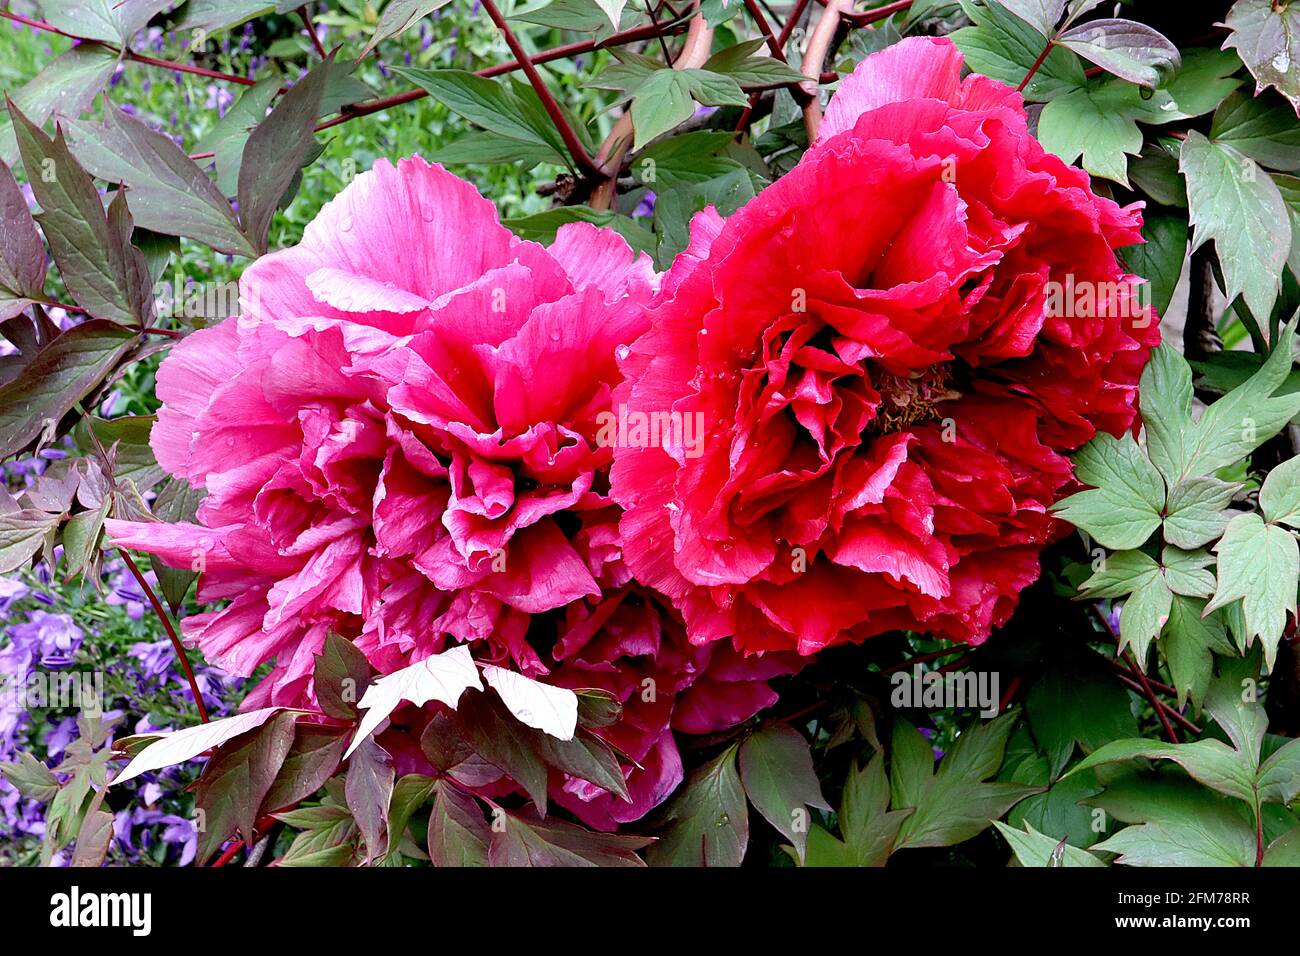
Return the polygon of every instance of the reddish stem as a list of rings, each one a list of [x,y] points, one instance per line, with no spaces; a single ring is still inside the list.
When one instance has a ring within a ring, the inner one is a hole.
[[[1191,733],[1198,735],[1202,732],[1201,728],[1164,702],[1160,701],[1160,706],[1170,718]],[[1138,694],[1143,694],[1143,688],[1139,682],[1126,675],[1129,674],[1124,668],[1116,668],[1118,679],[1125,685]]]
[[[1180,741],[1165,712],[1165,707],[1156,694],[1144,671],[1138,666],[1130,652],[1124,651],[1123,656],[1129,667],[1130,672],[1136,676],[1144,695],[1155,711],[1165,733],[1171,742],[1177,745]],[[1090,608],[1092,612],[1118,646],[1120,645],[1120,638],[1105,615],[1097,604],[1092,604]]]
[[[754,20],[774,57],[784,64],[788,62],[782,46],[774,35],[763,13],[756,0],[744,0],[746,6]]]
[[[783,50],[811,0],[798,0],[790,14],[777,39],[778,44]]]
[[[120,51],[111,44],[70,34],[46,22],[30,18],[5,10],[0,10],[0,17],[46,32],[84,43],[103,47],[114,52],[120,52],[126,59],[149,65],[226,81],[248,86],[255,85],[255,81],[242,76],[212,70],[174,61],[160,59],[137,53],[129,49]]]
[[[209,865],[214,868],[224,867],[231,861],[244,846],[244,841],[241,839],[237,839]]]
[[[1177,744],[1181,741],[1167,718],[1163,704],[1156,695],[1155,691],[1145,674],[1136,664],[1131,654],[1126,651],[1124,655],[1130,666],[1136,673],[1144,694],[1153,707],[1165,733],[1171,743]]]
[[[314,48],[318,55],[323,59],[327,58],[327,54],[313,24],[306,5],[298,7],[297,14],[303,23],[310,38]]]
[[[175,650],[192,692],[201,721],[206,724],[210,720],[192,669],[176,632],[159,599],[127,551],[118,547],[117,551],[148,598],[155,613],[161,622]]]
[[[1035,74],[1045,61],[1053,46],[1053,41],[1049,40],[1042,52],[1034,62],[1026,75],[1017,88],[1017,92],[1023,92]]]
[[[225,81],[245,86],[251,86],[256,85],[256,81],[246,77],[213,70],[178,62],[155,58],[128,50],[125,53],[126,58],[132,61],[154,66]]]
[[[1005,693],[999,703],[998,709],[999,713],[1005,712],[1012,698],[1013,698],[1021,683],[1021,677],[1016,674],[1012,679]]]
[[[482,0],[483,6],[505,39],[509,48],[521,65],[525,74],[558,132],[577,168],[587,176],[598,177],[601,173],[571,126],[531,60],[495,4],[492,0]]]
[[[540,64],[605,48],[633,43],[661,34],[666,36],[681,31],[685,22],[679,21],[662,26],[662,31],[657,31],[651,26],[645,26],[614,34],[602,41],[581,41],[554,48],[526,59],[535,64]],[[346,107],[342,114],[316,126],[315,131],[319,132],[353,119],[427,97],[429,93],[423,89],[413,89],[401,93]],[[522,64],[519,59],[477,71],[476,75],[485,78],[491,78],[513,72],[522,68]],[[197,158],[210,158],[204,154],[200,154]]]
[[[855,26],[863,26],[886,19],[894,14],[909,9],[913,4],[914,0],[899,0],[876,9],[859,13],[846,13],[843,17]]]
[[[881,674],[889,674],[906,669],[918,663],[923,663],[949,656],[964,649],[961,645],[916,656],[882,669]]]

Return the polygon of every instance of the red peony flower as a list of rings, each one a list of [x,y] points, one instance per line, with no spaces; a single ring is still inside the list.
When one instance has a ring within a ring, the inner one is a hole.
[[[831,101],[815,144],[793,170],[725,222],[709,209],[693,221],[690,246],[673,265],[652,308],[652,326],[622,363],[628,380],[614,395],[620,426],[612,478],[629,565],[640,583],[663,592],[683,614],[690,639],[698,645],[730,637],[746,653],[790,649],[805,653],[901,627],[977,643],[1011,615],[1018,592],[1038,577],[1040,548],[1064,530],[1048,511],[1073,482],[1068,453],[1102,430],[1118,434],[1133,423],[1137,378],[1160,334],[1149,312],[1131,306],[1133,284],[1113,250],[1141,240],[1139,206],[1123,208],[1091,191],[1087,175],[1046,153],[1029,133],[1020,96],[1005,85],[978,75],[961,80],[961,54],[947,41],[918,37],[865,59]],[[1091,306],[1070,297],[1081,290],[1104,295]]]

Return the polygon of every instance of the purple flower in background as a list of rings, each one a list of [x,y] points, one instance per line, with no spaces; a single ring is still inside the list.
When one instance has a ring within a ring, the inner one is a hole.
[[[100,415],[106,418],[112,416],[122,398],[121,392],[112,389],[105,397],[100,406]]]
[[[27,596],[30,591],[26,584],[19,580],[12,578],[0,577],[0,611],[5,610],[10,604]]]
[[[73,742],[78,737],[76,717],[66,717],[54,724],[46,739],[46,744],[48,756],[52,761],[58,759],[64,752],[69,744]]]
[[[136,861],[160,843],[166,846],[179,848],[179,857],[176,861],[177,865],[185,866],[193,860],[197,847],[197,832],[191,820],[142,806],[115,813],[113,829],[115,841],[129,861]]]
[[[656,195],[652,190],[647,190],[632,213],[633,218],[648,218],[654,215],[656,200]]]
[[[128,653],[130,657],[139,661],[141,673],[147,678],[157,678],[166,674],[175,662],[175,652],[169,640],[164,639],[156,642],[140,642],[132,645]]]
[[[224,118],[226,110],[234,100],[233,95],[227,90],[215,84],[210,84],[207,88],[207,100],[205,106],[207,110],[216,110],[220,118]]]
[[[36,610],[30,613],[28,622],[8,628],[12,646],[27,647],[47,666],[69,662],[73,653],[80,647],[84,635],[69,615]]]
[[[125,606],[131,620],[140,620],[145,613],[147,597],[135,578],[126,571],[123,565],[117,562],[113,562],[105,569],[109,590],[105,598],[105,603],[115,606]],[[152,589],[157,587],[156,577],[152,571],[144,571],[145,577]]]
[[[917,730],[929,741],[933,741],[936,735],[936,731],[934,729],[922,727]],[[945,753],[942,749],[932,746],[935,760],[941,759]]]

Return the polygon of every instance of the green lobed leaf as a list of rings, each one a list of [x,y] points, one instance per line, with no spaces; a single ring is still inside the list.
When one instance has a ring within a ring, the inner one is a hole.
[[[65,284],[77,303],[95,317],[129,324],[141,322],[145,317],[139,298],[139,272],[145,272],[141,255],[129,245],[129,230],[109,220],[92,180],[71,155],[61,132],[52,140],[9,103],[29,183],[42,210],[38,217]]]
[[[1237,92],[1226,98],[1215,112],[1209,139],[1234,147],[1241,153],[1272,169],[1292,172],[1300,169],[1300,128],[1295,111],[1282,104],[1275,104],[1266,99]]]
[[[88,320],[62,333],[47,345],[11,381],[0,387],[0,458],[14,454],[42,434],[51,435],[60,419],[97,386],[138,338],[135,332],[102,320]]]
[[[317,146],[314,130],[327,80],[333,66],[333,59],[328,59],[319,64],[282,97],[269,114],[252,132],[245,143],[239,168],[237,192],[244,235],[257,253],[265,251],[271,220],[286,193],[298,177],[301,169]]]
[[[1228,817],[1173,823],[1151,823],[1127,827],[1093,849],[1119,853],[1118,863],[1131,866],[1196,867],[1252,866],[1255,858],[1255,834],[1247,822]]]
[[[195,808],[202,812],[204,824],[200,832],[196,860],[201,866],[237,831],[247,840],[253,836],[258,810],[277,776],[293,743],[296,714],[282,711],[260,726],[223,743],[208,761],[195,789]]]
[[[1152,90],[1181,65],[1181,57],[1176,46],[1152,27],[1132,20],[1103,18],[1089,21],[1065,31],[1056,41],[1062,45],[1113,74]]]
[[[169,137],[154,130],[105,101],[106,122],[104,126],[69,119],[63,126],[73,154],[95,177],[129,187],[133,217],[140,226],[161,233],[195,239],[223,253],[253,256],[256,252],[243,235],[230,204],[203,171]]]
[[[1210,140],[1195,130],[1189,132],[1181,151],[1180,167],[1187,179],[1190,219],[1194,229],[1194,249],[1213,239],[1226,284],[1225,294],[1230,301],[1242,294],[1254,315],[1268,317],[1278,296],[1282,272],[1292,245],[1291,226],[1285,203],[1274,181],[1251,159],[1230,145]]]
[[[1068,163],[1073,163],[1082,157],[1082,165],[1092,175],[1128,186],[1128,156],[1140,154],[1145,138],[1133,118],[1116,99],[1123,96],[1123,91],[1112,85],[1094,83],[1065,93],[1052,99],[1044,108],[1040,117],[1037,134],[1042,145]]]
[[[965,56],[966,64],[971,70],[1016,86],[1022,82],[1047,45],[1047,38],[1036,29],[997,3],[962,0],[961,6],[973,24],[953,32],[951,38]],[[1024,89],[1024,95],[1030,102],[1044,102],[1086,85],[1084,70],[1076,54],[1062,46],[1054,46]]]
[[[1226,509],[1242,486],[1206,476],[1181,479],[1170,491],[1164,525],[1165,540],[1178,547],[1189,549],[1201,547],[1221,537],[1231,517]]]
[[[803,859],[806,847],[810,806],[830,810],[821,792],[807,741],[798,731],[781,722],[770,722],[748,737],[739,749],[738,762],[742,782],[749,800],[768,822],[794,844],[799,859]]]
[[[1245,382],[1211,405],[1196,423],[1191,420],[1191,375],[1186,363],[1171,346],[1163,345],[1155,351],[1141,378],[1140,393],[1147,444],[1153,460],[1173,487],[1189,477],[1207,475],[1239,462],[1282,429],[1300,410],[1300,394],[1282,391],[1291,369],[1293,326],[1289,324],[1265,362]]]
[[[432,865],[440,867],[488,867],[488,848],[493,836],[475,798],[445,782],[439,781],[428,825],[428,851]]]
[[[1093,598],[1115,598],[1127,595],[1160,576],[1161,567],[1154,559],[1142,551],[1126,550],[1107,555],[1101,568],[1080,586],[1080,591]]]
[[[364,863],[387,855],[390,843],[388,812],[394,794],[395,778],[392,757],[372,737],[368,737],[350,755],[345,781],[345,797],[348,808],[357,824],[366,853]]]
[[[732,745],[708,763],[696,769],[660,815],[662,826],[656,833],[658,840],[647,850],[647,862],[653,866],[739,866],[748,843],[749,831],[746,802],[737,764],[737,748]]]
[[[1189,699],[1199,704],[1204,701],[1213,673],[1213,652],[1235,653],[1228,639],[1226,626],[1221,614],[1214,612],[1204,615],[1206,601],[1176,594],[1173,599],[1168,619],[1160,640],[1173,683],[1177,691],[1179,708],[1183,707]]]
[[[1208,598],[1213,592],[1215,585],[1215,577],[1208,567],[1214,563],[1214,557],[1204,550],[1188,551],[1168,544],[1162,551],[1161,563],[1163,576],[1168,587],[1174,594],[1194,598]]]
[[[1111,742],[1094,751],[1069,771],[1068,776],[1109,763],[1124,762],[1140,758],[1173,760],[1198,782],[1218,792],[1241,800],[1250,801],[1253,797],[1254,769],[1246,755],[1216,739],[1205,739],[1183,744],[1163,744],[1157,741],[1141,739],[1128,739]]]
[[[996,820],[994,825],[1011,846],[1017,860],[1024,867],[1105,867],[1104,863],[1092,853],[1070,845],[1063,840],[1057,840],[1034,829],[1032,825],[1026,823],[1023,831],[1015,829]]]
[[[692,116],[698,103],[706,106],[747,105],[749,100],[736,80],[729,76],[702,69],[666,69],[653,72],[631,91],[633,96],[631,112],[637,148],[668,132]]]
[[[1267,667],[1273,669],[1279,642],[1286,626],[1288,614],[1295,612],[1298,586],[1300,582],[1300,549],[1293,534],[1282,528],[1268,524],[1257,514],[1243,514],[1232,519],[1215,550],[1219,557],[1217,590],[1207,609],[1215,610],[1238,600],[1242,602],[1248,642],[1258,637],[1263,645]]]
[[[489,132],[528,144],[549,147],[554,160],[567,165],[570,161],[562,140],[543,110],[540,114],[508,84],[480,77],[466,71],[452,69],[426,70],[401,68],[394,71],[426,90],[450,110]]]
[[[984,783],[1001,765],[1007,738],[1018,716],[1012,712],[964,731],[935,772],[929,744],[907,721],[896,721],[891,770],[891,805],[897,810],[913,807],[915,811],[902,824],[895,848],[950,846],[965,841],[987,828],[1019,801],[1042,789],[1001,782]]]
[[[21,112],[37,125],[42,126],[53,116],[76,117],[89,105],[110,80],[119,62],[113,51],[96,44],[83,44],[74,47],[53,60],[25,85],[9,92],[10,96]],[[0,160],[11,165],[18,159],[19,152],[11,117],[6,117],[0,124]]]
[[[0,772],[8,782],[26,798],[44,803],[50,802],[59,789],[60,781],[46,765],[29,753],[19,750],[16,762],[0,763]]]
[[[1189,225],[1186,213],[1148,208],[1144,214],[1142,233],[1146,243],[1121,248],[1118,253],[1131,272],[1147,280],[1150,288],[1151,304],[1157,315],[1164,316],[1172,300],[1188,253]]]
[[[889,811],[891,791],[889,780],[885,771],[883,754],[877,752],[864,767],[851,770],[844,789],[838,819],[845,843],[856,866],[883,867],[892,853],[903,824],[914,811],[910,808]]]
[[[1300,455],[1282,463],[1270,471],[1264,481],[1259,493],[1259,502],[1264,518],[1271,523],[1288,525],[1294,528],[1300,528]]]
[[[496,818],[504,825],[493,828],[488,854],[489,864],[495,867],[552,866],[644,866],[636,851],[650,842],[648,838],[631,835],[593,832],[579,826],[555,819],[534,820],[501,811]]]
[[[1224,48],[1234,48],[1257,81],[1257,94],[1269,87],[1274,87],[1288,99],[1296,110],[1300,113],[1300,69],[1296,68],[1300,55],[1300,9],[1288,3],[1279,4],[1269,0],[1236,0],[1224,22],[1231,32],[1224,44]]]
[[[802,82],[805,78],[802,74],[774,57],[753,54],[765,44],[761,38],[747,41],[724,49],[712,55],[703,65],[703,70],[728,76],[743,87],[763,87],[794,82]]]
[[[446,5],[450,0],[388,0],[376,24],[373,34],[357,59],[363,59],[381,42],[400,35],[424,17]]]
[[[1135,548],[1143,544],[1160,525],[1165,502],[1165,487],[1159,472],[1138,446],[1130,433],[1119,439],[1102,433],[1075,455],[1076,477],[1093,488],[1070,496],[1054,505],[1059,517],[1084,530],[1106,548],[1118,550]]]

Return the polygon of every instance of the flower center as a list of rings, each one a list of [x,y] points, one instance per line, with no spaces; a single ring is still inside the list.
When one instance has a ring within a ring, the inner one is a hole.
[[[881,434],[890,434],[922,422],[937,421],[942,417],[940,403],[958,398],[960,393],[952,388],[952,371],[948,363],[934,365],[906,376],[899,376],[877,368],[870,371],[871,384],[882,397],[870,429]]]

